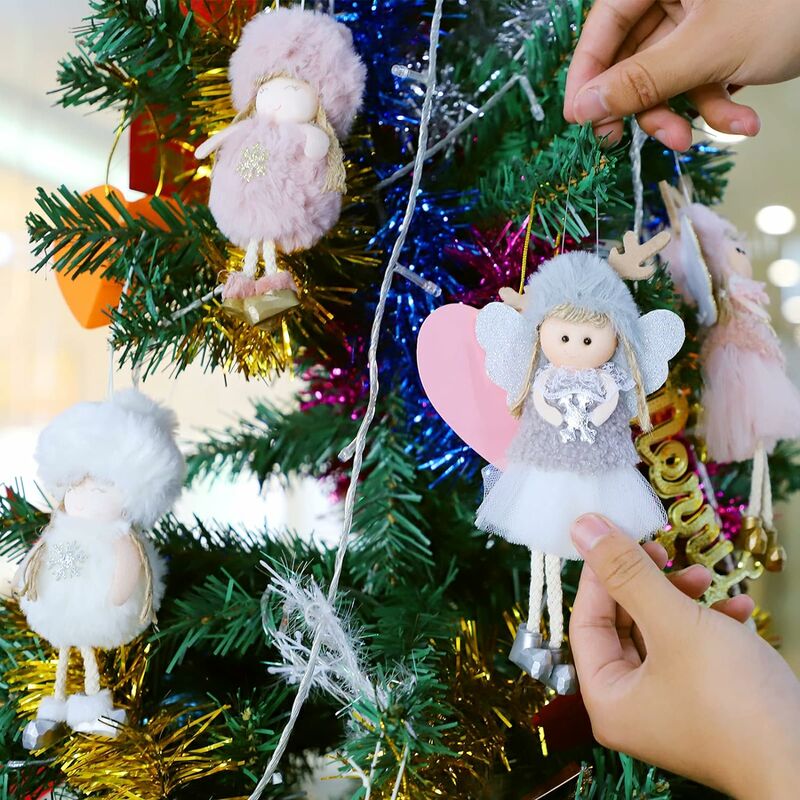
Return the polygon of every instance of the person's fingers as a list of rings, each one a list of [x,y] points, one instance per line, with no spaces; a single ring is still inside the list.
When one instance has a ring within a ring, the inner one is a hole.
[[[678,571],[668,574],[667,577],[674,587],[678,589],[685,595],[693,599],[699,599],[711,584],[713,576],[709,570],[700,564],[695,564]]]
[[[684,151],[692,145],[692,132],[690,123],[683,117],[670,109],[665,102],[637,115],[637,120],[644,131],[655,138],[665,146],[673,150]]]
[[[749,595],[741,594],[736,596],[719,601],[711,606],[712,609],[743,623],[747,621],[751,616],[755,607],[755,602]]]
[[[625,658],[616,627],[616,603],[606,590],[599,578],[588,564],[584,563],[569,625],[569,636],[571,649],[581,684],[587,687],[602,673],[605,680],[612,680],[635,668]]]
[[[669,560],[668,552],[665,547],[655,540],[646,541],[642,546],[642,548],[647,554],[658,568],[662,570],[665,568]]]
[[[696,600],[701,597],[711,584],[712,578],[711,572],[701,565],[692,565],[684,569],[667,574],[668,581],[686,596]],[[617,630],[624,649],[627,639],[631,640],[635,645],[638,657],[643,658],[645,654],[644,643],[631,615],[621,607],[617,609]],[[666,551],[661,548],[664,553],[664,560],[662,565],[654,558],[654,563],[661,568],[666,564]],[[642,547],[647,551],[652,542]]]
[[[618,49],[639,20],[654,3],[654,0],[597,0],[584,23],[567,76],[563,113],[568,122],[576,122],[573,110],[573,102],[577,92],[589,81],[601,74],[612,64]]]
[[[727,90],[721,83],[703,85],[693,90],[688,93],[689,98],[705,121],[714,129],[726,133],[754,136],[759,132],[761,125],[760,119],[755,110],[748,106],[734,102]]]
[[[578,91],[573,102],[573,113],[577,122],[601,123],[644,111],[688,90],[715,81],[719,68],[712,55],[718,51],[712,38],[715,33],[696,23],[692,17],[688,17],[675,31],[647,49],[642,50],[609,68]]]
[[[639,545],[629,537],[614,528],[608,520],[597,514],[586,514],[576,520],[571,529],[572,540],[579,552],[609,595],[627,611],[642,628],[663,627],[667,618],[679,611],[683,604],[692,602],[676,590]],[[604,615],[610,616],[608,601],[604,605]]]
[[[624,131],[624,124],[622,120],[615,120],[615,121],[596,126],[593,128],[595,136],[599,139],[604,146],[610,147],[619,143],[623,137]]]

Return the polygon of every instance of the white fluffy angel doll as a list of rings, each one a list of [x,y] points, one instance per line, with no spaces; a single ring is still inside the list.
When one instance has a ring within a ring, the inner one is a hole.
[[[15,585],[21,607],[31,628],[59,651],[54,695],[43,697],[36,716],[23,733],[24,744],[35,748],[48,730],[65,721],[73,730],[114,737],[126,717],[124,709],[114,707],[110,689],[101,689],[95,649],[112,649],[130,642],[153,622],[164,592],[165,563],[142,533],[170,508],[180,493],[186,465],[175,441],[175,414],[134,390],[117,393],[108,401],[76,404],[55,418],[40,436],[36,452],[40,478],[58,504],[49,523],[20,566]],[[85,693],[67,696],[68,657],[72,648],[79,649],[84,663]]]

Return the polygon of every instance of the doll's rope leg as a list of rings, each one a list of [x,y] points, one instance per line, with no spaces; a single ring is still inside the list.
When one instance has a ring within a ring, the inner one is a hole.
[[[541,612],[544,587],[544,555],[540,551],[531,550],[531,573],[529,599],[529,612],[528,621],[519,626],[509,657],[511,661],[537,680],[543,680],[548,676],[552,666],[551,653],[544,647],[540,633]]]
[[[265,275],[273,275],[278,272],[275,241],[271,240],[264,240],[262,244],[265,269]]]
[[[563,594],[561,578],[561,561],[560,557],[548,554],[545,558],[545,569],[547,589],[547,606],[549,621],[550,638],[549,642],[552,649],[559,649],[563,642],[564,631],[563,618]]]
[[[259,243],[257,239],[251,239],[248,244],[245,254],[243,266],[243,273],[249,278],[254,278],[257,270],[258,260],[258,245]]]
[[[100,676],[95,652],[93,648],[85,647],[80,649],[84,665],[85,687],[85,695],[90,696],[100,693]]]
[[[65,701],[67,697],[67,677],[68,673],[70,648],[66,647],[60,647],[58,653],[54,691],[55,698],[60,701]]]
[[[577,690],[577,680],[574,666],[568,662],[566,650],[563,646],[564,631],[563,608],[563,594],[561,576],[561,558],[554,555],[547,555],[545,559],[545,569],[547,589],[547,604],[549,620],[550,637],[549,644],[552,657],[552,670],[544,681],[560,695],[571,694]]]
[[[529,600],[528,619],[527,626],[529,631],[538,633],[540,629],[543,596],[545,576],[545,559],[544,554],[538,551],[531,550],[531,569],[529,593]]]

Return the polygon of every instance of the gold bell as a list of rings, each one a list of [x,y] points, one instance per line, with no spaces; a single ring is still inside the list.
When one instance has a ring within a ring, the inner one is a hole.
[[[754,554],[762,555],[767,551],[768,543],[768,538],[763,528],[761,520],[758,516],[743,516],[739,538],[739,542],[742,549]]]
[[[786,552],[784,547],[778,543],[777,531],[770,529],[767,539],[767,543],[766,554],[764,558],[764,565],[767,570],[773,572],[781,572],[787,557]]]

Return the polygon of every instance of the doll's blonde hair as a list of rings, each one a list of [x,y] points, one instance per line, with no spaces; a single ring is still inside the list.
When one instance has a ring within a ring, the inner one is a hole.
[[[346,174],[343,149],[336,133],[329,121],[318,95],[318,109],[313,123],[325,132],[331,142],[326,156],[327,166],[326,179],[323,188],[323,192],[336,192],[342,194],[346,194]],[[308,83],[285,72],[264,75],[261,80],[257,82],[253,98],[247,108],[237,114],[233,121],[234,123],[253,116],[255,112],[258,89],[263,85],[277,78],[288,78]]]
[[[616,332],[618,343],[622,348],[632,379],[635,384],[637,403],[637,416],[640,427],[646,432],[652,429],[644,383],[634,349],[626,337]],[[576,323],[587,323],[599,328],[611,323],[613,327],[613,322],[608,315],[567,304],[562,304],[554,307],[545,317],[543,321],[551,318]],[[541,350],[538,326],[532,348],[531,356],[522,390],[510,409],[513,416],[517,419],[521,416],[532,388]]]

